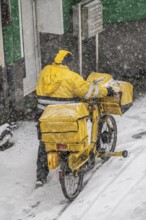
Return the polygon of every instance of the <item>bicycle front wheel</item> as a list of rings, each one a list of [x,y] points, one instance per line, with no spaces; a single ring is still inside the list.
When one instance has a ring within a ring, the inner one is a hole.
[[[102,151],[106,153],[110,152],[114,152],[115,150],[116,145],[117,141],[117,127],[116,122],[113,116],[109,115],[105,115],[100,119],[99,124],[98,138],[97,143],[97,150],[104,150]],[[101,159],[107,160],[107,158],[103,158]]]

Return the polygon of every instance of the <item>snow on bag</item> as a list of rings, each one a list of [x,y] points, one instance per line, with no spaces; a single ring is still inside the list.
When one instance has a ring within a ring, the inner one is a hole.
[[[118,81],[114,80],[110,74],[107,74],[92,72],[87,79],[87,81],[91,82],[95,81],[100,82],[100,85],[107,87],[112,87],[117,93],[118,94],[112,97],[105,97],[100,99],[99,102],[101,102],[101,103],[103,107],[103,112],[109,114],[121,115],[124,113],[132,106],[133,102],[133,85],[127,82],[123,81]]]
[[[74,103],[74,104],[52,105],[48,106],[39,120],[40,122],[41,139],[45,144],[46,148],[46,152],[54,150],[57,150],[57,145],[55,144],[67,144],[68,150],[73,152],[80,151],[86,146],[87,146],[88,142],[87,125],[86,121],[89,114],[88,109],[85,103]]]

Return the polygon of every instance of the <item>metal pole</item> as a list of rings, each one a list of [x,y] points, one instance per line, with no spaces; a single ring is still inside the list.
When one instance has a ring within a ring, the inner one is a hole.
[[[24,57],[24,50],[23,39],[23,35],[22,20],[22,10],[21,6],[22,6],[21,0],[18,0],[19,12],[19,20],[20,34],[20,39],[21,53],[21,57]]]
[[[99,42],[98,33],[96,36],[96,71],[98,71],[98,67],[99,53]]]
[[[81,5],[79,2],[78,7],[78,11],[79,25],[79,32],[78,39],[79,53],[79,61],[80,75],[83,76],[82,73],[82,37],[81,22]]]
[[[33,0],[33,20],[34,36],[35,44],[34,46],[35,50],[35,54],[36,70],[36,77],[38,77],[38,75],[41,69],[41,65],[40,50],[40,39],[39,35],[38,22],[37,6],[37,1],[35,0]]]
[[[1,4],[1,0],[0,1],[0,66],[4,67],[5,66],[4,53],[3,41],[3,37],[2,22],[2,18],[1,15],[2,17],[1,12],[1,7],[2,9]]]

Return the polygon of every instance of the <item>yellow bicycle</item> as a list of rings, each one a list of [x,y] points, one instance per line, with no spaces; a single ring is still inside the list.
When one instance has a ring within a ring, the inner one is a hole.
[[[96,158],[101,158],[104,160],[106,160],[112,156],[120,156],[127,157],[128,153],[126,150],[118,152],[115,152],[116,145],[117,139],[117,128],[116,123],[114,117],[110,114],[115,114],[122,115],[123,111],[124,111],[121,104],[122,97],[121,93],[117,93],[114,97],[107,97],[100,99],[93,99],[86,102],[75,103],[71,104],[55,105],[47,106],[43,114],[39,120],[39,126],[41,135],[41,143],[45,145],[46,150],[48,159],[48,165],[49,169],[55,169],[60,166],[59,173],[59,178],[64,196],[71,201],[75,199],[80,192],[82,188],[83,184],[83,178],[85,173],[94,168]],[[91,127],[91,133],[87,125],[89,120]]]

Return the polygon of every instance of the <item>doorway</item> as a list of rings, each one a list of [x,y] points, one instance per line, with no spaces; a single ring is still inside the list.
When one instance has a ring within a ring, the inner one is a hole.
[[[38,74],[40,70],[40,62],[39,43],[39,38],[37,26],[37,20],[36,1],[34,0],[22,0],[20,1],[21,19],[22,29],[23,43],[25,62],[25,70],[26,74],[24,77],[23,83],[24,91],[24,95],[26,95],[34,91],[36,86]]]

